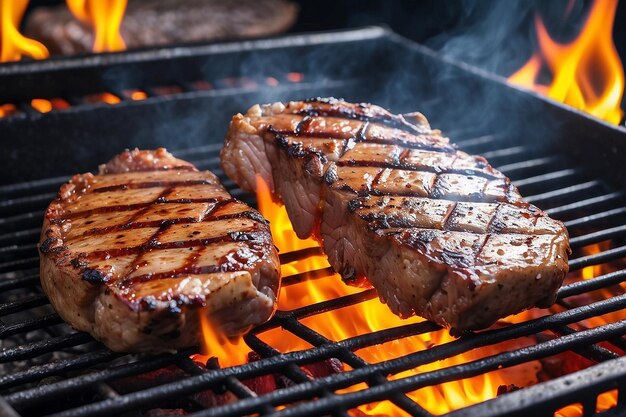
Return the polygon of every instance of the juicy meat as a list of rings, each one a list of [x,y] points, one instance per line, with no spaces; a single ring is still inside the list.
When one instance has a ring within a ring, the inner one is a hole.
[[[432,130],[422,114],[394,115],[377,106],[366,104],[353,104],[333,99],[317,99],[309,101],[255,105],[245,115],[239,114],[233,117],[221,156],[224,171],[245,190],[255,190],[257,174],[261,176],[285,205],[296,232],[301,238],[316,234],[333,268],[348,281],[357,285],[374,285],[381,299],[395,313],[404,317],[417,314],[459,332],[486,327],[498,319],[534,305],[547,306],[554,302],[556,292],[567,272],[568,234],[563,224],[550,218],[538,208],[525,202],[507,177],[490,166],[484,158],[459,151],[437,130]]]
[[[230,196],[213,173],[206,171],[200,172],[190,163],[177,159],[163,149],[152,151],[126,151],[101,167],[98,175],[87,174],[77,175],[61,188],[58,198],[51,203],[45,214],[40,247],[42,286],[56,311],[75,328],[88,332],[115,351],[161,351],[195,345],[202,339],[198,314],[208,314],[213,324],[231,337],[267,320],[274,311],[279,284],[279,263],[266,220],[256,211]]]

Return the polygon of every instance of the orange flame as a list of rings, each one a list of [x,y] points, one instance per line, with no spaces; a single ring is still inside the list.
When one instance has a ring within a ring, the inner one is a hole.
[[[76,18],[83,22],[92,26],[94,30],[94,39],[93,52],[121,51],[126,49],[125,43],[120,33],[120,27],[123,19],[127,4],[127,0],[67,0],[67,4],[70,10]]]
[[[597,276],[602,275],[604,269],[602,265],[592,265],[583,268],[581,272],[582,278],[586,280],[595,278]],[[608,241],[597,244],[594,244],[588,247],[585,247],[583,250],[585,256],[594,255],[602,252],[609,249],[610,245]]]
[[[203,336],[202,345],[202,354],[198,354],[191,356],[194,360],[205,363],[212,357],[218,358],[220,367],[224,368],[245,363],[249,349],[241,337],[235,340],[229,340],[220,333],[212,324],[209,319],[210,313],[203,309],[199,313],[200,322]]]
[[[557,43],[550,36],[542,19],[537,14],[535,21],[539,49],[523,67],[509,77],[509,81],[515,84],[533,89],[556,100],[585,111],[595,116],[615,124],[619,124],[623,114],[620,106],[624,90],[624,70],[618,54],[613,43],[612,36],[613,23],[618,2],[614,0],[595,0],[591,8],[586,24],[578,36],[571,42],[564,44]],[[540,84],[536,79],[544,66],[548,68],[553,76],[550,85]]]
[[[615,311],[604,315],[591,317],[578,324],[577,327],[582,328],[591,328],[626,319],[626,312],[622,311]],[[618,393],[617,390],[610,390],[599,395],[596,404],[596,412],[603,412],[616,406]],[[586,280],[593,279],[601,275],[611,272],[616,269],[606,265],[591,265],[583,268],[579,273],[580,278]],[[578,301],[574,300],[573,305],[581,305],[615,296],[615,291],[607,288],[603,288],[591,293],[586,293],[582,296],[590,299],[588,300]],[[562,408],[555,413],[555,417],[578,417],[583,415],[582,404],[572,404]],[[584,247],[582,251],[583,256],[588,256],[597,254],[610,249],[612,244],[609,240]],[[622,292],[626,289],[626,285],[620,284]]]
[[[420,389],[406,394],[432,414],[439,415],[496,397],[499,387],[513,385],[519,387],[529,386],[538,382],[537,376],[542,367],[538,361],[528,363],[460,380]],[[423,321],[419,316],[403,320],[395,315],[376,298],[363,302],[308,317],[299,321],[332,341],[339,341],[363,334]],[[364,290],[345,285],[337,274],[328,272],[315,274],[317,278],[282,287],[277,307],[282,311],[291,310],[339,297],[358,293]],[[269,186],[257,176],[257,198],[259,210],[269,221],[274,242],[282,253],[318,247],[318,242],[312,238],[298,239],[289,220],[285,207],[274,201]],[[404,356],[436,346],[453,340],[446,329],[395,340],[378,345],[359,349],[354,352],[367,363],[376,363]],[[245,363],[250,348],[240,339],[233,344],[214,332],[205,315],[201,316],[204,335],[204,355],[194,355],[194,359],[205,362],[212,356],[218,357],[222,366],[232,366]],[[393,380],[460,364],[502,352],[536,343],[535,338],[520,338],[495,345],[480,348],[432,363],[426,364],[388,377]],[[313,346],[280,327],[256,335],[263,341],[283,353],[309,349]],[[281,265],[283,280],[295,275],[315,271],[324,271],[329,265],[325,255],[315,255]],[[359,416],[406,416],[405,412],[387,400],[361,406],[350,415]],[[582,321],[579,326],[590,328],[623,319],[623,313],[616,312]],[[540,316],[561,308],[556,306],[550,310],[531,310],[506,318],[505,322],[514,323]],[[616,406],[617,394],[615,390],[601,394],[597,400],[598,413]],[[562,408],[554,414],[558,417],[582,416],[580,404],[573,404]],[[591,266],[580,272],[580,278],[590,279],[601,274],[609,272],[606,267]],[[583,248],[584,255],[591,255],[610,248],[608,241]],[[367,387],[362,383],[337,391],[341,393],[359,391]],[[614,295],[606,293],[594,295],[599,299]],[[578,364],[570,364],[574,371]],[[344,365],[346,370],[351,369],[348,365]]]
[[[521,386],[529,385],[536,382],[536,373],[540,365],[535,362],[523,367],[516,367],[517,371],[504,370],[422,389],[407,394],[430,412],[440,414],[495,397],[498,386],[512,383]],[[363,334],[403,325],[422,322],[422,318],[414,317],[404,320],[391,313],[388,308],[376,298],[361,303],[302,319],[301,322],[331,340],[337,341]],[[359,293],[362,289],[345,285],[339,276],[329,272],[316,279],[282,287],[278,304],[279,310],[290,310],[347,295]],[[274,242],[282,253],[319,246],[318,242],[313,239],[299,239],[294,232],[284,207],[273,201],[268,185],[258,177],[257,184],[257,198],[259,210],[269,221]],[[358,350],[354,352],[367,362],[375,363],[399,357],[453,340],[446,329],[422,335],[413,336]],[[212,328],[204,326],[205,339],[208,344],[205,349],[213,356],[219,357],[221,363],[228,366],[245,363],[245,355],[251,349],[243,343],[230,346],[213,333]],[[389,378],[394,379],[458,364],[499,352],[507,347],[500,345],[477,351],[473,351],[401,373]],[[312,348],[309,343],[282,329],[274,329],[256,335],[262,340],[282,352],[288,352]],[[283,278],[311,271],[323,270],[329,266],[327,259],[324,255],[316,255],[281,265]],[[407,414],[388,401],[359,406],[359,412],[368,415],[403,416]],[[338,392],[352,392],[366,388],[365,384],[359,384]],[[515,340],[515,346],[522,346],[531,342],[526,340]],[[206,360],[206,356],[194,356],[199,360]]]
[[[15,61],[20,60],[24,55],[36,59],[43,59],[49,56],[47,48],[39,42],[25,37],[19,32],[19,26],[29,1],[27,0],[0,0],[0,62]]]

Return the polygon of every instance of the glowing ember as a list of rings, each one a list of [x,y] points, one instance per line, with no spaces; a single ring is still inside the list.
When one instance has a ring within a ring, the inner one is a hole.
[[[101,102],[102,101],[109,104],[116,104],[120,102],[121,101],[120,98],[110,93],[104,93],[100,95]]]
[[[0,118],[8,116],[17,112],[17,109],[15,105],[11,104],[4,104],[0,105]]]
[[[19,32],[19,26],[29,1],[27,0],[0,0],[0,62],[15,61],[20,60],[24,55],[36,59],[42,59],[47,58],[49,54],[47,48],[39,42],[25,37]]]
[[[46,113],[51,111],[53,107],[51,101],[43,99],[33,99],[31,102],[31,106],[38,111],[42,113]]]
[[[133,90],[129,95],[132,100],[137,101],[143,100],[147,98],[147,93],[143,91],[137,90]]]
[[[295,72],[289,72],[286,77],[288,81],[295,83],[297,83],[303,81],[304,77],[305,76],[301,73]]]
[[[275,87],[275,86],[279,85],[279,81],[276,78],[272,77],[267,77],[266,80],[266,84],[269,86]]]
[[[96,103],[101,102],[109,104],[116,104],[120,102],[122,100],[118,97],[110,93],[103,93],[101,94],[89,95],[85,97],[85,100],[90,103]]]
[[[618,125],[622,118],[623,112],[620,107],[624,89],[624,70],[612,40],[613,23],[618,2],[614,0],[596,0],[591,8],[586,24],[576,39],[566,44],[559,44],[551,38],[543,21],[537,15],[535,20],[539,49],[521,69],[509,77],[509,82],[533,89],[552,98],[587,112],[595,116]],[[552,78],[550,85],[540,84],[537,80],[538,75],[544,67],[550,70]]]
[[[618,390],[612,390],[607,392],[600,394],[597,399],[596,410],[597,413],[603,412],[612,408],[617,405],[617,400]],[[583,415],[583,409],[582,404],[576,403],[564,407],[560,409],[555,413],[555,417],[578,417]]]
[[[81,21],[92,26],[94,33],[94,39],[93,52],[120,51],[125,50],[126,46],[120,33],[120,27],[123,19],[127,4],[127,0],[67,0],[67,5],[75,17]]]

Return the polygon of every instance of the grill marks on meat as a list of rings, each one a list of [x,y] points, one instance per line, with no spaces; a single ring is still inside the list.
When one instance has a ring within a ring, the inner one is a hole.
[[[346,280],[358,285],[372,284],[394,313],[405,317],[416,313],[459,332],[486,327],[498,319],[534,305],[546,306],[551,304],[567,270],[568,234],[562,223],[551,219],[541,210],[525,202],[507,177],[491,167],[483,157],[470,155],[458,150],[438,131],[431,129],[422,114],[394,115],[377,106],[366,104],[353,104],[333,99],[316,99],[302,102],[277,103],[252,107],[247,114],[234,115],[222,154],[222,164],[226,173],[244,189],[255,190],[255,175],[261,175],[284,202],[297,234],[302,237],[318,234],[331,264]]]
[[[191,164],[174,158],[163,149],[152,151],[127,151],[100,168],[101,175],[77,175],[61,189],[58,199],[52,202],[46,213],[40,248],[42,284],[54,307],[64,319],[78,329],[90,332],[113,350],[156,351],[194,345],[200,340],[199,309],[204,309],[227,334],[233,336],[267,320],[272,314],[279,285],[279,262],[266,221],[254,210],[229,195],[215,175],[207,171],[199,173]]]

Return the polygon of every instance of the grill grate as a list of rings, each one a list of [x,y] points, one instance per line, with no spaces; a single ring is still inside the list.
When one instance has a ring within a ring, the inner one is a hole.
[[[303,416],[327,414],[345,416],[358,406],[384,400],[413,415],[431,415],[406,394],[417,389],[465,378],[571,351],[594,363],[608,362],[615,378],[585,388],[584,415],[594,414],[597,395],[614,387],[621,391],[626,380],[623,355],[625,347],[626,321],[620,320],[580,330],[575,324],[626,308],[626,295],[617,295],[597,301],[571,302],[594,291],[613,288],[626,281],[626,270],[620,262],[626,255],[626,204],[621,193],[563,156],[544,154],[531,147],[511,144],[494,135],[457,140],[460,147],[470,153],[482,153],[517,184],[527,200],[547,210],[552,216],[564,220],[571,234],[572,255],[570,277],[579,276],[582,268],[610,263],[612,271],[588,280],[570,280],[559,292],[558,305],[541,317],[477,333],[380,363],[367,363],[359,354],[359,349],[430,332],[446,331],[431,323],[423,322],[392,327],[334,342],[304,323],[304,319],[377,298],[373,289],[286,311],[279,310],[273,318],[247,335],[244,342],[262,359],[244,365],[221,369],[205,369],[188,358],[193,349],[169,355],[151,356],[122,354],[108,351],[88,335],[74,332],[52,311],[39,286],[36,245],[43,210],[65,178],[55,178],[0,187],[0,338],[3,348],[0,353],[0,393],[11,407],[26,415],[83,416],[115,415],[174,404],[173,409],[181,405],[195,416],[220,416],[249,414]],[[390,376],[482,347],[524,337],[536,337],[536,343],[454,366],[424,372],[406,378]],[[500,397],[491,403],[508,405],[505,411],[550,416],[560,407],[581,401],[574,384],[569,395],[555,397],[544,392],[530,402],[511,402],[529,388]],[[218,174],[234,196],[254,205],[253,197],[235,188],[219,168],[219,143],[175,152],[180,157]],[[115,381],[173,366],[183,375],[173,381],[127,393],[114,390]],[[289,333],[312,345],[308,350],[283,353],[264,341],[261,335],[271,330]],[[275,373],[292,381],[288,386],[259,396],[241,381]],[[299,366],[336,357],[351,370],[313,379]],[[205,390],[230,393],[238,400],[203,410],[192,400],[181,400]],[[284,286],[297,285],[307,280],[331,279],[332,270],[326,268],[285,277]],[[318,248],[280,254],[282,263],[319,252]],[[470,415],[488,415],[488,402],[464,409]],[[585,254],[585,248],[611,239],[611,244],[598,253]],[[344,394],[337,391],[364,382],[369,388]],[[590,380],[592,368],[577,373],[579,379]]]

